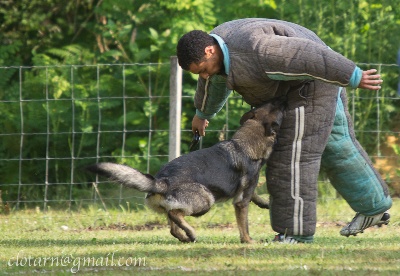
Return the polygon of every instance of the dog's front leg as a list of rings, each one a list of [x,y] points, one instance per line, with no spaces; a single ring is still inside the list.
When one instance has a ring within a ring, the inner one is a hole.
[[[249,233],[248,222],[248,207],[249,203],[247,202],[242,201],[234,203],[235,213],[240,235],[240,241],[243,243],[254,243],[254,240],[250,237]]]
[[[248,209],[250,201],[254,198],[255,190],[257,185],[258,177],[258,173],[254,177],[250,178],[250,180],[245,187],[242,193],[237,195],[234,201],[235,212],[237,223],[239,229],[240,235],[240,241],[243,243],[254,243],[255,241],[251,238],[249,234],[248,219]]]

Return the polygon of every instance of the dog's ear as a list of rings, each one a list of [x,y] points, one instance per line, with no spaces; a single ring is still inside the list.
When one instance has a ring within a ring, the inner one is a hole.
[[[278,123],[276,122],[271,123],[267,122],[262,125],[264,125],[265,133],[266,136],[276,136],[277,133],[280,127]]]
[[[252,119],[255,117],[255,114],[253,110],[251,110],[242,115],[241,119],[240,120],[240,125],[243,125],[247,120]]]
[[[268,137],[273,135],[274,133],[274,131],[270,123],[265,123],[263,124],[265,131],[265,136],[267,136]]]

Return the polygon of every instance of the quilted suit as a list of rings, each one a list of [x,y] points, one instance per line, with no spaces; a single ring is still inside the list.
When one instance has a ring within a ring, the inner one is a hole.
[[[196,115],[204,119],[210,119],[221,109],[230,93],[234,90],[240,94],[247,103],[254,107],[258,107],[267,101],[277,97],[286,97],[288,106],[279,134],[278,143],[267,164],[266,172],[268,189],[270,196],[270,214],[272,227],[276,232],[297,236],[314,236],[316,222],[317,178],[322,164],[327,172],[332,184],[356,212],[366,215],[373,215],[381,213],[389,209],[392,203],[387,186],[373,167],[367,155],[355,138],[353,129],[348,112],[345,87],[357,87],[360,81],[362,72],[353,62],[332,50],[313,32],[301,26],[284,21],[252,18],[231,21],[218,26],[210,33],[218,42],[224,55],[224,67],[226,75],[215,75],[207,79],[199,78],[195,98]]]

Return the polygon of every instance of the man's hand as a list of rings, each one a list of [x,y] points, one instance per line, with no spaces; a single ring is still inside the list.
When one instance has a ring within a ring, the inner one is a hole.
[[[192,123],[192,130],[194,134],[197,130],[199,134],[201,136],[205,136],[205,128],[207,128],[209,123],[208,120],[199,118],[196,114],[193,118]]]
[[[378,74],[376,74],[377,70],[375,69],[369,69],[371,70],[363,71],[361,80],[359,84],[358,88],[373,90],[377,90],[381,89],[380,83],[381,85],[383,81],[379,78],[382,77]]]

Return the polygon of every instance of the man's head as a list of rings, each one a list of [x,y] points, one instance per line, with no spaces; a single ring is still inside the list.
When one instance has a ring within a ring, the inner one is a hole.
[[[214,39],[214,38],[205,32],[200,30],[194,30],[182,36],[178,43],[177,48],[178,63],[183,69],[199,75],[204,78],[223,72],[223,55],[218,43]]]

